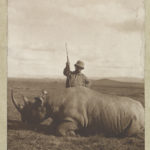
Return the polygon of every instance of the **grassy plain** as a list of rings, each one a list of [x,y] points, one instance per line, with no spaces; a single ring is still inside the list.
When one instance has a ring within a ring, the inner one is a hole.
[[[106,137],[98,135],[90,136],[86,137],[80,136],[82,137],[58,137],[47,133],[48,126],[51,121],[50,119],[43,122],[37,130],[34,130],[29,127],[21,122],[19,114],[13,105],[11,101],[10,95],[10,91],[12,88],[15,92],[15,96],[19,103],[22,103],[21,99],[22,95],[26,95],[29,99],[33,99],[35,96],[39,95],[42,89],[46,89],[52,97],[54,93],[59,93],[59,90],[63,89],[65,85],[65,80],[36,79],[8,79],[8,100],[7,104],[8,114],[7,113],[8,119],[8,150],[66,150],[144,150],[144,136],[141,138],[133,137],[117,138],[111,137]],[[110,94],[115,95],[120,95],[130,97],[136,100],[141,102],[144,106],[144,83],[124,82],[114,81],[106,79],[101,80],[93,80],[92,83],[91,88],[102,93]]]

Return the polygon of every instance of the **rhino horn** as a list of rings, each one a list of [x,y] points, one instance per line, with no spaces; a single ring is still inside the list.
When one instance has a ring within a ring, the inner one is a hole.
[[[11,90],[11,95],[12,101],[16,109],[21,113],[21,109],[22,110],[20,106],[21,105],[18,105],[15,99],[13,92],[13,90]]]
[[[24,104],[28,104],[29,102],[29,101],[27,97],[23,95],[23,98]]]

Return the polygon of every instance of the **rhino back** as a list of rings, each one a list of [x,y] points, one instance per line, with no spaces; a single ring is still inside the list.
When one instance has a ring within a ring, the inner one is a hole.
[[[100,94],[99,92],[98,96],[96,96],[94,100],[89,100],[88,109],[88,117],[89,125],[99,125],[99,126],[104,132],[108,132],[114,134],[119,134],[125,130],[129,125],[133,119],[136,119],[141,126],[144,126],[144,109],[142,105],[134,100],[127,97],[123,97],[110,95]]]
[[[133,119],[136,119],[138,124],[139,124],[144,127],[144,109],[140,102],[138,102],[130,98],[112,95],[104,94],[85,88],[77,88],[79,89],[74,89],[73,93],[77,93],[74,96],[73,100],[73,104],[74,104],[72,108],[69,106],[66,110],[70,108],[70,113],[72,116],[76,115],[76,116],[81,123],[83,127],[91,126],[93,128],[98,128],[99,130],[103,130],[104,132],[108,132],[114,134],[119,134],[122,132],[129,126]]]
[[[123,97],[103,94],[87,88],[83,87],[77,87],[73,88],[68,88],[64,90],[62,94],[57,95],[55,99],[53,99],[54,106],[58,106],[59,108],[59,113],[61,117],[61,118],[66,119],[64,118],[73,120],[77,123],[79,127],[85,127],[98,128],[105,132],[108,132],[114,134],[118,134],[122,132],[129,125],[133,118],[139,119],[139,123],[143,124],[144,112],[142,105],[138,102],[127,97]]]

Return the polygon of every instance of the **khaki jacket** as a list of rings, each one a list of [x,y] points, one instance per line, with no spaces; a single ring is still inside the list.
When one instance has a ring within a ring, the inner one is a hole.
[[[66,77],[67,75],[66,85],[67,89],[69,87],[73,87],[80,86],[89,87],[90,83],[90,82],[85,75],[81,73],[77,73],[74,71],[70,71],[70,70],[69,66],[67,66],[65,67],[63,72]]]

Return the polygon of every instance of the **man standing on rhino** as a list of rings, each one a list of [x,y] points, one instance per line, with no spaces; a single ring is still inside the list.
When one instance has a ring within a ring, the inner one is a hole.
[[[89,87],[90,82],[89,81],[86,76],[82,73],[81,72],[84,68],[84,63],[82,61],[78,60],[75,65],[75,71],[70,71],[70,65],[69,61],[67,61],[66,66],[67,67],[65,67],[63,72],[66,77],[67,77],[66,84],[66,88],[80,86]]]

